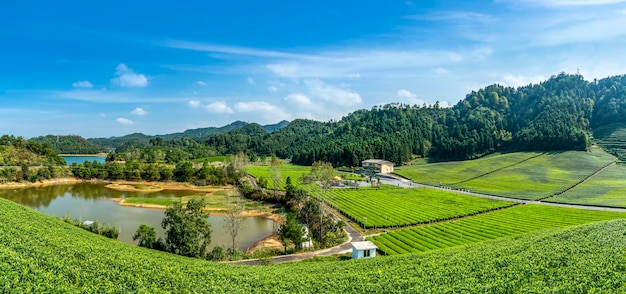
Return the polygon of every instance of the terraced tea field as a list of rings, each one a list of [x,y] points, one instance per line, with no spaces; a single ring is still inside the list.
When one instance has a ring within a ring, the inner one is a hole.
[[[404,166],[396,168],[395,173],[411,180],[415,182],[438,186],[439,185],[448,185],[472,179],[500,169],[508,167],[543,154],[538,152],[518,152],[520,153],[496,154],[490,155],[479,159],[462,161],[457,161]]]
[[[422,252],[432,250],[475,243],[507,236],[518,235],[542,229],[553,228],[587,223],[597,221],[621,218],[626,218],[626,213],[574,209],[527,204],[454,221],[397,230],[369,238],[384,252],[390,255]]]
[[[474,192],[513,198],[535,200],[545,198],[567,189],[579,183],[602,168],[613,162],[615,158],[600,149],[593,149],[592,152],[575,151],[553,152],[534,158],[517,165],[453,186],[456,188],[467,189]]]
[[[546,199],[546,201],[553,202],[579,204],[619,207],[626,207],[626,165],[622,164],[618,164],[609,167],[603,171],[576,187],[558,196]]]
[[[626,293],[626,274],[624,270],[626,246],[625,221],[621,220],[539,232],[461,247],[418,254],[356,260],[312,263],[302,262],[257,267],[220,264],[199,259],[188,258],[126,244],[99,236],[0,198],[0,280],[0,292],[5,293],[294,293],[566,293]]]
[[[326,198],[327,203],[363,227],[371,228],[394,227],[439,221],[466,216],[510,206],[515,205],[516,203],[469,196],[437,189],[421,188],[413,188],[409,189],[386,185],[380,188],[364,187],[357,190],[353,189],[330,189]]]

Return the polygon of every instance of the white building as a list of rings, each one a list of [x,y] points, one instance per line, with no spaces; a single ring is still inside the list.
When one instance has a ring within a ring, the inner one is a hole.
[[[353,242],[351,243],[352,247],[352,259],[366,258],[375,257],[376,255],[376,251],[378,248],[375,244],[370,241],[361,241],[357,242]]]
[[[391,162],[386,160],[378,159],[370,159],[362,161],[362,167],[363,169],[377,173],[383,173],[388,174],[393,172],[394,170],[394,164]]]

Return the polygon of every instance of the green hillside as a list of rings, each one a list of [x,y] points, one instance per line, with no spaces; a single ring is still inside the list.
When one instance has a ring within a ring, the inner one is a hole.
[[[27,140],[21,137],[17,137],[4,135],[0,138],[0,166],[19,166],[23,165],[32,166],[37,166],[46,164],[51,165],[64,165],[65,161],[53,150],[47,145],[38,142]]]
[[[622,218],[626,218],[626,213],[565,208],[541,205],[526,204],[514,207],[459,220],[392,231],[372,238],[382,251],[390,255],[421,252],[438,249],[470,244],[508,236],[518,235],[542,229],[553,228],[587,223],[597,221]]]
[[[603,206],[626,207],[626,165],[622,164],[618,164],[609,167],[580,185],[562,194],[555,197],[546,199],[546,201],[550,201],[564,203],[581,204],[585,204]]]
[[[513,153],[487,156],[479,159],[455,162],[433,163],[398,168],[396,173],[409,178],[416,182],[434,185],[445,185],[457,189],[464,189],[480,193],[522,199],[541,199],[563,191],[575,185],[604,167],[615,161],[614,157],[598,148],[593,148],[589,151],[557,151],[545,153],[532,152],[528,153]]]
[[[32,138],[29,140],[44,144],[48,144],[54,151],[60,154],[92,154],[105,153],[109,151],[107,148],[97,145],[80,136],[74,135],[60,136],[50,135],[46,135],[48,136],[43,136]]]
[[[626,291],[626,221],[621,220],[564,229],[546,231],[474,245],[422,254],[377,258],[366,260],[337,262],[284,264],[262,267],[226,265],[172,255],[133,246],[92,234],[4,199],[0,201],[0,292],[19,293],[80,293],[113,292],[166,293],[445,293],[457,292],[486,293],[530,292],[537,293],[555,292],[566,293],[622,293]]]
[[[626,160],[626,123],[622,122],[616,122],[599,127],[594,130],[593,134],[596,142],[610,153],[614,155],[623,161]]]

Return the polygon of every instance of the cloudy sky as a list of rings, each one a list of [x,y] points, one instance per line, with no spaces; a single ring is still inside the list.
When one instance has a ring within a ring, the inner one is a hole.
[[[29,137],[48,134],[77,134],[86,137],[109,137],[131,133],[162,134],[193,128],[224,125],[236,120],[266,124],[299,118],[323,120],[338,119],[355,110],[392,102],[451,105],[459,101],[469,92],[493,83],[517,86],[538,82],[560,72],[581,73],[587,80],[626,73],[626,0],[416,1],[367,0],[341,1],[180,1],[12,1],[2,4],[0,17],[0,133]]]

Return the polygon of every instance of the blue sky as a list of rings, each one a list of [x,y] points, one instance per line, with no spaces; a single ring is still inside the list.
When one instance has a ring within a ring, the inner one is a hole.
[[[186,129],[224,125],[236,120],[266,124],[299,118],[323,120],[338,119],[355,110],[392,102],[451,105],[464,98],[467,93],[493,83],[517,86],[538,82],[560,72],[581,73],[588,80],[626,73],[626,0],[416,1],[318,1],[14,1],[3,3],[0,18],[0,133],[29,137],[50,134],[77,134],[88,138],[116,136],[137,132],[153,135],[182,131]]]

